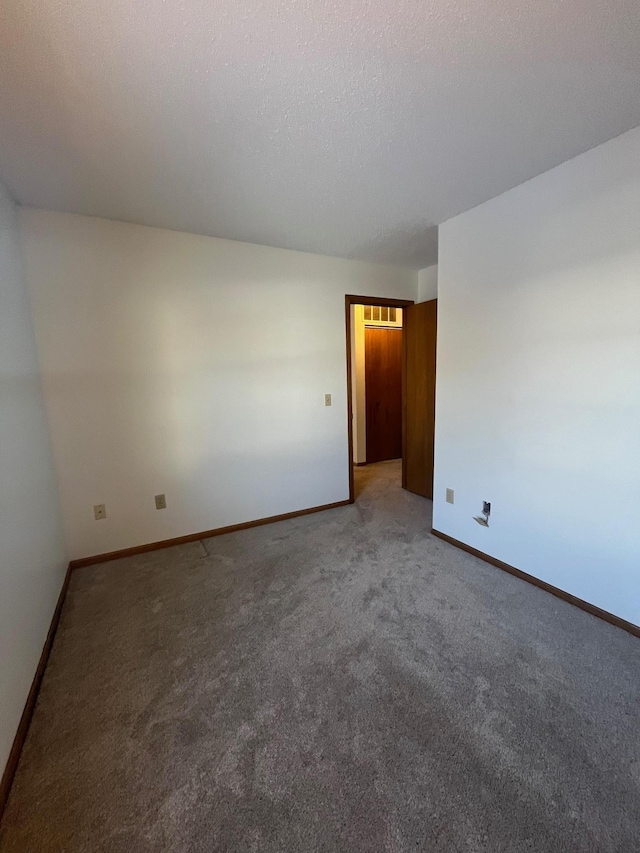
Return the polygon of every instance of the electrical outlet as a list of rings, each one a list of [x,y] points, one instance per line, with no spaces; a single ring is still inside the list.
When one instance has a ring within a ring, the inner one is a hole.
[[[93,510],[94,508],[94,516],[95,520],[106,519],[106,507],[104,503],[99,505],[94,505]]]
[[[447,487],[446,492],[446,502],[450,504],[454,504],[454,490]]]
[[[166,509],[166,498],[165,494],[160,494],[155,496],[155,503],[156,509]]]
[[[324,396],[325,402],[325,406],[330,406],[332,405],[331,394],[325,394],[325,398]]]
[[[482,526],[489,527],[489,519],[491,510],[491,506],[490,502],[484,501],[482,503],[483,507],[481,516],[474,516],[475,521]]]

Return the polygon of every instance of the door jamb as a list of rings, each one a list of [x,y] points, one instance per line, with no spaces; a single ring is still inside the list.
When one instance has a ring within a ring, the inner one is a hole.
[[[351,305],[360,305],[385,306],[405,309],[414,304],[415,300],[406,300],[377,297],[351,295],[347,294],[345,298],[346,330],[347,398],[349,489],[349,503],[355,503],[355,494],[353,464],[353,416],[352,393],[351,325]],[[403,333],[402,347],[403,351],[402,363],[403,369],[402,384],[403,388],[402,397],[402,412],[404,421],[404,375],[406,359],[406,337]],[[403,470],[404,468],[404,447],[403,449]],[[403,315],[403,331],[405,321]]]

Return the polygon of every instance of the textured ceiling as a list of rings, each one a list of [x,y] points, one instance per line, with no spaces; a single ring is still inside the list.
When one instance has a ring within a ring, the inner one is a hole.
[[[640,123],[640,6],[634,0],[254,0],[3,0],[0,17],[0,173],[19,203],[327,254],[423,267],[437,258],[436,224]]]

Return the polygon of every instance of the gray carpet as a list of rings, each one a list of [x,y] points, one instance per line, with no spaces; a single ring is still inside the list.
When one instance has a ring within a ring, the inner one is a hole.
[[[0,834],[1,853],[197,851],[345,851],[509,851],[625,851],[640,851],[640,641],[430,536],[430,503],[400,490],[398,462],[357,469],[359,496],[355,505],[75,572],[37,707]]]

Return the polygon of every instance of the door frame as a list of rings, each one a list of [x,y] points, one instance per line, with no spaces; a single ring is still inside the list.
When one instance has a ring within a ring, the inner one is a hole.
[[[353,463],[353,415],[352,392],[352,368],[351,345],[352,334],[351,317],[351,305],[360,305],[385,306],[405,309],[414,304],[416,300],[407,300],[346,294],[345,298],[346,332],[347,399],[348,454],[349,494],[349,503],[355,503],[355,493]],[[404,424],[405,407],[404,378],[406,359],[406,338],[403,333],[402,346],[402,416]],[[404,447],[403,449],[403,482],[404,478]],[[403,332],[404,330],[404,315],[403,317]]]

